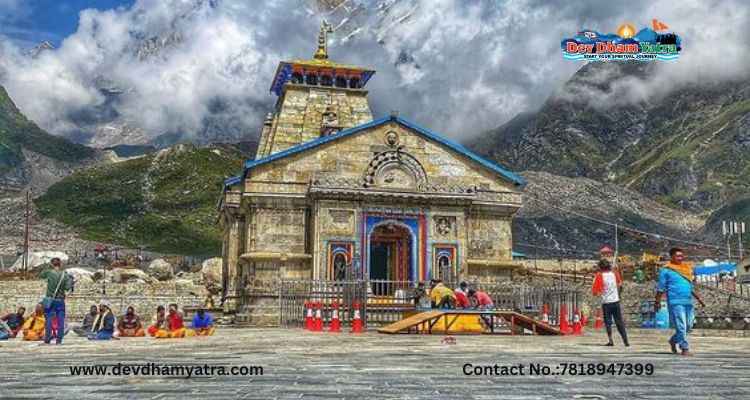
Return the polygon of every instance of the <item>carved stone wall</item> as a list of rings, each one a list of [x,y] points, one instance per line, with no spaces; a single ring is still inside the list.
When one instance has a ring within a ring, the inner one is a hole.
[[[499,216],[484,214],[472,214],[469,218],[469,258],[481,260],[511,260],[511,222],[509,218]]]
[[[251,210],[255,226],[255,246],[257,251],[268,252],[299,253],[305,253],[305,210],[298,208],[292,209],[276,208],[255,208]]]

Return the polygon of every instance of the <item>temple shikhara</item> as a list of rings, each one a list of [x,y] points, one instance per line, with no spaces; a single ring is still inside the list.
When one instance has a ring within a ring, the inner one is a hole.
[[[220,207],[223,235],[224,293],[241,312],[263,309],[263,293],[268,293],[269,310],[277,298],[270,293],[281,279],[425,281],[434,278],[451,280],[509,276],[520,265],[512,260],[511,220],[521,206],[522,178],[394,112],[383,117],[373,118],[365,87],[376,71],[330,61],[325,38],[331,27],[323,23],[313,59],[280,62],[269,90],[278,97],[274,111],[266,117],[255,159],[246,161],[242,173],[226,181]]]

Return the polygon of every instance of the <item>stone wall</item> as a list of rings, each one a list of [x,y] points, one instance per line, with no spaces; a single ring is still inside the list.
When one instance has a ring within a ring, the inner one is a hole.
[[[561,262],[556,259],[539,259],[535,260],[531,259],[520,260],[525,268],[531,271],[535,271],[537,269],[541,271],[548,271],[559,272],[561,269],[566,273],[580,272],[584,270],[589,270],[595,267],[599,260],[589,259],[563,259]]]
[[[177,280],[152,284],[130,283],[122,284],[106,283],[106,295],[102,295],[102,287],[100,283],[76,285],[75,290],[67,296],[66,303],[67,322],[78,322],[93,304],[97,304],[103,299],[109,301],[115,315],[122,315],[126,308],[131,305],[135,307],[137,313],[149,322],[152,318],[158,305],[167,305],[171,303],[176,303],[183,307],[203,304],[207,294],[204,287],[187,280]],[[43,297],[46,287],[45,281],[39,280],[31,281],[0,281],[0,314],[12,311],[23,305],[29,313]]]

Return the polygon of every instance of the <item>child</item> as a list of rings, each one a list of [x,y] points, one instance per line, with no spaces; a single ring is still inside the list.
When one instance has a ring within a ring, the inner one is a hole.
[[[618,288],[622,283],[622,279],[618,271],[613,271],[609,260],[601,259],[598,264],[600,270],[596,275],[593,283],[592,292],[594,296],[601,296],[605,324],[608,337],[608,342],[605,346],[613,346],[612,331],[612,326],[613,318],[625,346],[629,348],[629,344],[620,306]]]

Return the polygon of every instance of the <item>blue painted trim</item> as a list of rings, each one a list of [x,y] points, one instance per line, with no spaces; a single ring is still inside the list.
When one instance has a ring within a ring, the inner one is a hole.
[[[514,183],[517,186],[525,186],[526,182],[522,177],[502,167],[495,163],[485,159],[467,149],[463,146],[447,139],[431,131],[403,118],[395,116],[389,116],[380,118],[364,124],[344,130],[332,136],[326,136],[310,141],[301,144],[276,153],[261,159],[245,161],[243,176],[244,178],[249,170],[258,166],[308,150],[313,148],[357,133],[392,121],[400,124],[420,134],[445,146],[500,175]]]
[[[224,182],[224,188],[225,190],[230,186],[238,184],[242,181],[242,176],[232,176],[234,177],[227,178]]]
[[[512,257],[515,258],[517,257],[522,258],[526,258],[526,254],[524,253],[513,251],[512,252]]]

